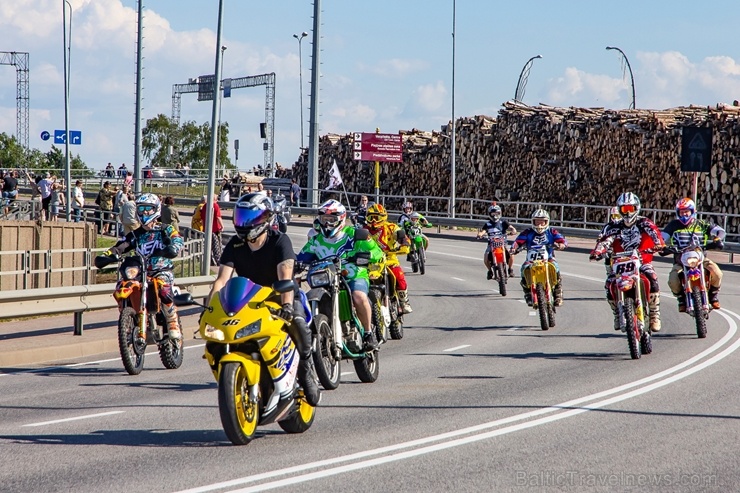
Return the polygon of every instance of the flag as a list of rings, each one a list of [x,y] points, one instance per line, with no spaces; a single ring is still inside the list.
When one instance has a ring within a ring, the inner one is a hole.
[[[340,172],[335,158],[330,171],[329,183],[326,190],[330,190],[343,184]]]

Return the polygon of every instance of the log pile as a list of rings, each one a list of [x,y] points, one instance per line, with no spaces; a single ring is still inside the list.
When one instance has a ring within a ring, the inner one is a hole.
[[[713,127],[712,169],[710,173],[701,174],[699,180],[698,209],[718,215],[740,212],[740,107],[724,105],[679,107],[663,110],[612,110],[600,108],[560,108],[543,105],[532,107],[514,102],[506,102],[497,117],[479,116],[458,118],[455,125],[456,147],[456,197],[489,199],[494,196],[503,201],[542,202],[605,205],[613,204],[620,193],[630,191],[636,193],[646,208],[672,209],[677,199],[691,194],[692,174],[680,172],[681,148],[681,126]],[[404,163],[381,163],[381,194],[449,196],[450,160],[450,124],[437,132],[403,131]],[[352,134],[341,135],[329,134],[320,139],[320,187],[328,182],[329,169],[336,158],[348,191],[373,193],[373,162],[357,162],[352,159]],[[293,172],[304,188],[307,180],[307,156],[305,152],[293,166]],[[469,204],[459,202],[456,209],[464,214]],[[731,223],[727,229],[736,232],[738,224]],[[578,209],[574,208],[567,214],[578,215]],[[438,207],[444,211],[447,203],[441,202]]]

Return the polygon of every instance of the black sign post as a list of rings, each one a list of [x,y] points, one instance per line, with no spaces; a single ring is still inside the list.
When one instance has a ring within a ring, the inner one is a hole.
[[[698,174],[702,172],[710,172],[712,164],[711,160],[712,148],[712,128],[702,127],[682,127],[681,172],[694,172],[693,183],[692,198],[696,203],[698,188]]]

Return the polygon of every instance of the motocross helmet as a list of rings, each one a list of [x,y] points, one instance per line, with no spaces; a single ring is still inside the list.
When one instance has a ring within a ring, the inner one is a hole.
[[[320,230],[324,237],[331,238],[337,235],[340,230],[344,227],[347,214],[346,209],[341,203],[335,200],[331,199],[322,204],[318,210],[318,217]]]
[[[617,206],[621,215],[622,215],[624,224],[627,226],[632,226],[636,221],[641,208],[640,200],[633,192],[627,192],[620,195],[617,200]]]
[[[492,205],[488,207],[488,214],[491,220],[495,222],[496,222],[500,220],[502,215],[502,210],[500,206],[496,205]]]
[[[368,209],[366,215],[366,222],[368,226],[372,228],[376,228],[380,227],[383,223],[387,221],[388,217],[387,212],[385,208],[382,204],[372,204]],[[404,203],[404,208],[406,205]]]
[[[549,227],[550,217],[549,213],[543,209],[538,209],[533,212],[531,216],[533,228],[538,234],[544,233]]]
[[[413,210],[413,204],[409,201],[408,201],[404,203],[402,207],[403,212],[407,214],[411,213]]]
[[[421,216],[418,212],[414,212],[410,214],[409,219],[411,223],[415,225],[418,224],[421,217]]]
[[[618,207],[612,207],[609,212],[609,217],[610,221],[614,222],[618,222],[622,220],[622,216],[620,212]]]
[[[161,203],[159,198],[157,195],[150,193],[145,193],[135,200],[137,218],[142,226],[153,225],[161,215]]]
[[[262,193],[249,193],[240,197],[236,202],[233,214],[233,221],[236,233],[242,240],[253,242],[261,235],[269,229],[274,212],[273,202],[269,197]]]
[[[689,198],[683,198],[678,201],[675,206],[677,217],[681,223],[685,226],[692,224],[696,218],[696,209],[695,204],[693,200]]]

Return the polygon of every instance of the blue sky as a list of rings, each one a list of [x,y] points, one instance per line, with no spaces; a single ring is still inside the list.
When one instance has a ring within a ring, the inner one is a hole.
[[[628,56],[634,72],[637,108],[661,109],[692,104],[709,105],[740,99],[740,45],[734,19],[736,1],[720,0],[709,2],[624,0],[617,2],[536,0],[512,2],[493,0],[456,0],[455,116],[497,115],[502,103],[513,98],[521,67],[531,56],[542,54],[532,68],[523,102],[533,105],[627,108],[632,100],[628,75],[625,79],[618,53],[604,50],[607,45],[620,47]],[[437,130],[451,118],[452,46],[452,0],[322,0],[320,134],[361,131]],[[70,128],[83,131],[83,146],[71,148],[92,167],[133,162],[136,0],[68,0],[73,7],[70,98]],[[308,120],[309,104],[313,2],[309,0],[272,1],[224,0],[224,77],[234,78],[276,72],[275,160],[289,167],[298,157],[301,140],[298,42],[292,34],[309,33],[302,43],[304,118]],[[144,119],[163,113],[170,116],[172,85],[214,71],[218,0],[144,0]],[[30,145],[46,152],[51,144],[40,139],[40,131],[63,128],[62,0],[17,0],[0,2],[0,51],[30,51]],[[265,89],[243,87],[224,100],[221,119],[230,124],[230,137],[240,139],[239,168],[249,168],[264,161],[258,124],[264,120]],[[16,134],[16,80],[13,67],[0,66],[0,132]],[[195,93],[182,95],[182,121],[211,122],[211,103],[197,102]]]

